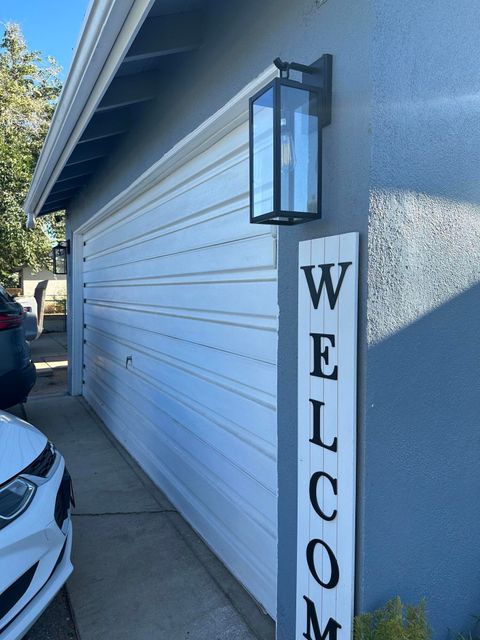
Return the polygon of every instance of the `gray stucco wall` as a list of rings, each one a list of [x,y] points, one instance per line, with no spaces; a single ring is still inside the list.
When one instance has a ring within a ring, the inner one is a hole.
[[[410,601],[426,596],[429,614],[438,638],[446,637],[448,627],[457,631],[467,628],[480,609],[480,547],[475,535],[480,521],[480,478],[477,467],[480,448],[480,336],[477,322],[480,315],[480,120],[478,116],[480,81],[478,26],[480,22],[480,5],[469,0],[422,2],[374,1],[372,126],[371,198],[369,228],[368,332],[363,549],[359,606],[371,609],[395,593]]]
[[[478,96],[480,78],[478,30],[480,7],[471,1],[425,3],[382,1],[315,0],[211,1],[204,45],[188,65],[172,72],[159,97],[91,185],[69,209],[69,227],[75,229],[279,56],[309,64],[326,51],[334,55],[333,123],[324,131],[324,220],[279,232],[279,512],[278,639],[291,640],[294,636],[296,537],[296,312],[297,248],[300,240],[352,231],[360,231],[360,272],[358,398],[357,610],[372,609],[397,593],[410,602],[425,595],[438,638],[443,638],[447,627],[462,629],[480,608],[480,556],[474,534],[480,517],[479,482],[475,463],[479,444],[479,343],[476,319],[479,315],[479,139]]]

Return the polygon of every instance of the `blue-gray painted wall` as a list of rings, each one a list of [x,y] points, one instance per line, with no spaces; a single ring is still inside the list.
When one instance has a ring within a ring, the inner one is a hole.
[[[480,610],[480,549],[475,536],[480,520],[480,476],[476,470],[480,444],[480,115],[480,38],[480,4],[471,0],[424,2],[375,0],[372,46],[372,142],[368,288],[368,340],[365,414],[363,558],[359,587],[360,606],[370,608],[381,603],[394,592],[409,600],[425,598],[437,638],[446,638],[447,627],[462,631]]]
[[[438,639],[445,636],[447,627],[462,628],[480,607],[480,555],[474,534],[480,516],[479,483],[476,462],[479,441],[480,377],[478,373],[479,341],[477,335],[479,263],[479,101],[480,77],[478,33],[480,6],[471,1],[423,3],[386,0],[295,0],[209,2],[203,47],[188,63],[170,71],[157,100],[147,107],[143,118],[69,211],[69,227],[75,229],[269,65],[277,55],[309,64],[326,51],[334,55],[333,123],[324,131],[324,215],[322,221],[279,232],[279,516],[278,639],[291,640],[294,636],[296,536],[296,298],[298,240],[358,230],[361,238],[359,327],[358,402],[357,611],[371,609],[397,593],[409,602],[425,595]]]

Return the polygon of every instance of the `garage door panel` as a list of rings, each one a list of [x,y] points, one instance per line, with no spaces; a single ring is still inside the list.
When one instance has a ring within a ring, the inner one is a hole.
[[[141,412],[143,419],[147,421],[151,435],[150,444],[155,452],[160,446],[156,440],[159,431],[187,455],[194,459],[199,468],[201,467],[212,476],[216,476],[216,483],[224,484],[223,491],[235,494],[235,500],[241,500],[247,505],[252,518],[261,523],[264,528],[274,534],[274,522],[276,517],[275,488],[267,486],[259,481],[253,458],[249,457],[245,460],[240,460],[238,465],[235,459],[239,457],[231,448],[239,441],[225,431],[225,439],[230,441],[224,450],[216,446],[212,446],[212,438],[206,439],[202,438],[202,433],[176,421],[158,402],[159,398],[155,388],[147,385],[148,394],[142,393],[124,395],[123,391],[122,368],[113,369],[98,367],[98,375],[93,375],[86,380],[86,384],[102,385],[108,393],[114,392],[119,396],[115,398],[115,406],[120,407],[129,415],[133,410]],[[104,382],[106,374],[113,374],[107,386]],[[141,387],[137,383],[136,388]]]
[[[277,299],[276,240],[269,227],[248,224],[248,127],[246,122],[206,150],[179,164],[176,170],[129,201],[84,234],[83,292],[84,302],[84,394],[111,429],[252,594],[275,616],[276,594],[276,374],[278,314]]]
[[[196,345],[171,338],[160,340],[161,336],[157,337],[155,341],[156,349],[152,348],[149,343],[153,342],[151,334],[141,331],[136,331],[135,342],[131,340],[132,336],[130,328],[116,323],[114,334],[85,326],[85,339],[87,345],[91,344],[103,351],[110,357],[125,366],[127,358],[134,353],[150,355],[154,359],[162,359],[180,367],[189,368],[203,372],[205,376],[213,375],[223,379],[225,385],[244,387],[246,394],[253,391],[269,405],[275,406],[276,396],[276,369],[273,365],[209,348],[202,345]],[[259,378],[264,382],[260,388],[256,382]]]
[[[227,211],[213,211],[208,218],[185,221],[175,227],[170,226],[141,234],[129,242],[118,242],[102,252],[93,253],[85,257],[85,271],[153,258],[178,252],[197,249],[202,246],[206,247],[265,234],[265,230],[255,233],[252,227],[248,227],[245,223],[241,212],[248,213],[246,198],[242,199],[241,203],[235,203],[235,208],[231,208]]]
[[[92,247],[99,246],[95,243],[102,242],[104,247],[109,245],[103,239],[105,235],[109,235],[113,224],[119,226],[135,222],[135,230],[144,223],[141,219],[146,213],[155,216],[147,221],[152,224],[167,223],[153,212],[176,197],[184,193],[188,194],[196,191],[196,187],[210,182],[216,176],[220,176],[223,186],[218,203],[235,197],[233,191],[225,188],[224,174],[231,167],[240,165],[235,172],[235,177],[244,187],[237,190],[248,194],[248,172],[247,168],[248,156],[248,131],[241,126],[230,140],[231,144],[227,150],[221,141],[217,143],[199,157],[184,163],[175,173],[170,175],[138,196],[126,206],[96,225],[95,236],[87,239]],[[183,212],[173,207],[166,207],[169,211],[169,221],[181,219]],[[196,198],[197,206],[194,213],[205,207],[201,200]],[[235,147],[235,138],[239,139],[243,138],[241,145]],[[143,228],[148,232],[152,227]],[[128,230],[124,237],[128,240]]]
[[[208,378],[204,376],[204,372],[193,367],[189,370],[174,366],[159,359],[150,358],[141,353],[135,353],[132,360],[133,364],[130,379],[137,375],[142,375],[148,380],[165,384],[173,391],[177,388],[193,400],[207,406],[218,415],[235,423],[247,430],[256,432],[259,436],[270,441],[275,436],[276,428],[276,417],[271,404],[264,403],[269,397],[260,391],[256,392],[250,388],[237,384],[235,385],[223,378],[210,374]],[[86,357],[93,353],[86,348]],[[121,366],[126,370],[123,361]],[[96,366],[93,360],[92,367]],[[108,353],[101,357],[108,356]]]
[[[102,251],[98,251],[85,256],[86,270],[91,268],[90,263],[94,263],[94,267],[104,267],[135,260],[141,258],[146,259],[185,250],[198,249],[203,239],[204,247],[233,241],[239,238],[265,234],[265,230],[261,233],[255,233],[241,222],[240,211],[247,211],[248,203],[245,197],[227,207],[219,208],[200,218],[183,220],[181,224],[164,226],[156,230],[151,227],[128,241],[118,242],[114,245],[110,245]]]
[[[181,309],[207,309],[229,313],[247,315],[260,315],[275,318],[271,311],[275,310],[277,289],[276,283],[268,282],[257,282],[254,287],[258,295],[252,300],[250,296],[251,283],[238,282],[200,284],[166,285],[139,284],[118,286],[114,284],[100,287],[90,286],[85,288],[84,294],[88,303],[92,303],[106,301],[121,304],[125,303],[143,305],[146,300],[149,306],[154,306]]]
[[[133,335],[136,328],[140,328],[154,334],[158,333],[186,341],[204,345],[254,359],[273,364],[276,360],[277,338],[274,328],[260,322],[255,323],[253,319],[243,324],[233,322],[233,318],[224,318],[223,324],[220,318],[213,315],[210,321],[204,318],[177,314],[146,313],[141,311],[117,307],[94,305],[86,304],[84,311],[84,320],[87,325],[97,326],[106,331],[112,326],[112,318],[115,317],[115,324],[119,323],[130,329]]]
[[[149,332],[139,329],[135,333],[135,341],[132,342],[131,327],[116,323],[105,331],[86,325],[85,330],[85,337],[87,344],[91,343],[110,354],[115,359],[122,363],[126,363],[126,358],[134,352],[150,353],[155,357],[159,357],[180,365],[188,364],[201,370],[225,377],[226,381],[233,381],[252,389],[263,392],[270,404],[275,405],[276,395],[276,368],[273,364],[264,363],[223,351],[158,334],[153,337]]]
[[[159,192],[142,206],[139,202],[128,216],[123,210],[112,216],[111,223],[116,224],[116,239],[118,243],[127,242],[146,233],[172,225],[183,225],[188,218],[196,219],[210,213],[226,207],[226,211],[239,208],[236,202],[240,197],[248,202],[247,153],[229,160],[229,165],[197,177],[190,178],[170,189],[164,187],[164,192]],[[109,226],[106,222],[103,229],[98,229],[95,237],[91,238],[86,252],[87,256],[109,248]],[[228,183],[228,191],[224,188]]]
[[[189,433],[192,433],[219,451],[234,464],[252,476],[270,492],[275,493],[275,480],[276,450],[269,441],[261,438],[259,434],[240,429],[238,425],[230,420],[221,418],[208,407],[195,401],[187,395],[180,392],[175,392],[167,385],[152,382],[145,384],[141,377],[130,377],[120,364],[112,360],[106,360],[99,357],[91,367],[86,377],[86,383],[98,377],[104,381],[108,373],[109,386],[121,394],[126,382],[132,390],[144,403],[151,404],[149,416],[159,429],[163,428],[162,422],[158,420],[158,411],[162,411],[168,415]],[[99,354],[93,354],[96,359]]]
[[[238,271],[260,267],[269,268],[275,265],[276,256],[274,239],[269,235],[264,235],[251,240],[247,239],[179,253],[172,254],[104,268],[96,268],[94,264],[90,265],[90,269],[85,269],[86,283],[101,282],[136,279],[146,275],[156,276],[163,275],[206,273],[230,271]]]
[[[256,584],[256,597],[260,602],[271,603],[271,585],[277,576],[270,568],[271,564],[251,557],[250,551],[236,536],[232,536],[217,518],[215,511],[197,500],[192,510],[191,495],[178,480],[178,470],[168,468],[163,462],[153,457],[150,451],[141,440],[133,440],[127,436],[128,430],[122,422],[122,417],[111,412],[106,406],[101,404],[92,390],[91,399],[91,404],[106,424],[111,426],[112,433],[129,447],[132,454],[136,459],[141,461],[144,468],[154,481],[165,488],[165,492],[169,495],[179,511],[205,539],[218,555],[229,567],[234,575],[246,584]]]
[[[214,472],[215,458],[212,452],[209,458],[209,464],[202,463],[197,457],[193,456],[168,434],[176,430],[176,425],[167,415],[161,415],[163,424],[161,430],[147,420],[143,412],[139,412],[123,395],[116,393],[100,379],[95,378],[90,387],[101,397],[100,392],[103,394],[114,393],[114,400],[111,406],[118,416],[131,415],[138,426],[135,434],[150,450],[156,445],[168,450],[168,455],[164,455],[164,462],[178,478],[190,494],[194,496],[207,507],[218,510],[217,516],[228,530],[234,533],[239,525],[245,527],[243,543],[253,547],[252,552],[258,560],[272,552],[270,539],[275,536],[275,526],[276,508],[270,509],[271,519],[267,518],[265,510],[269,502],[274,507],[274,496],[266,492],[262,507],[256,510],[243,496],[255,497],[249,492],[240,492],[228,488],[228,482],[234,480],[226,476],[227,483],[220,482]],[[180,470],[185,467],[188,462],[189,474],[182,474]],[[230,467],[229,474],[233,474],[234,468]],[[248,481],[248,477],[244,475],[244,479]]]

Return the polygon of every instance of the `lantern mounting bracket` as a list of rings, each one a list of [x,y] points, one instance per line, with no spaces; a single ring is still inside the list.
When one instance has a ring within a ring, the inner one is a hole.
[[[281,77],[288,79],[289,78],[290,70],[298,71],[304,73],[315,73],[315,70],[309,66],[294,62],[290,62],[282,61],[278,56],[273,62],[275,66],[279,69]]]
[[[326,126],[331,123],[332,83],[332,54],[325,54],[309,66],[295,62],[282,61],[278,56],[273,62],[279,71],[281,78],[289,79],[290,71],[297,71],[303,74],[302,81],[306,84],[316,86],[322,89],[321,94],[321,118],[322,126]]]

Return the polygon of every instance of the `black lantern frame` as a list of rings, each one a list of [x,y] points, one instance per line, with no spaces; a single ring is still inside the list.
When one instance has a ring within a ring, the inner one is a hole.
[[[53,261],[53,273],[57,275],[67,275],[67,256],[70,252],[70,243],[68,239],[64,241],[60,241],[57,245],[53,247],[52,253]]]
[[[249,119],[250,223],[285,225],[295,225],[321,218],[322,186],[322,128],[331,122],[331,93],[332,55],[326,54],[309,67],[296,63],[286,63],[277,58],[274,62],[281,74],[249,99]],[[299,211],[282,209],[282,120],[285,120],[285,112],[282,117],[282,87],[298,89],[315,96],[317,111],[314,115],[317,119],[317,140],[316,161],[317,165],[316,188],[316,208],[312,211]],[[255,186],[254,173],[255,151],[254,126],[254,106],[260,97],[272,90],[273,102],[272,108],[273,116],[273,159],[271,197],[272,210],[255,214]],[[289,79],[290,70],[302,72],[302,82]]]

